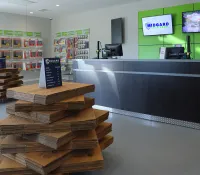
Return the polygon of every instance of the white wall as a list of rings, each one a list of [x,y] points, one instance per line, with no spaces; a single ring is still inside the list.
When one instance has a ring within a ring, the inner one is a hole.
[[[73,30],[89,28],[91,32],[90,37],[90,57],[96,57],[96,43],[99,39],[103,44],[111,43],[111,19],[121,17],[125,18],[125,44],[123,45],[124,53],[124,58],[131,59],[138,59],[138,11],[150,9],[161,8],[171,6],[179,5],[189,3],[197,2],[200,0],[139,0],[141,1],[134,2],[129,4],[117,6],[86,12],[74,15],[67,15],[63,14],[56,18],[52,22],[52,38],[54,38],[56,32],[68,31]]]
[[[51,55],[51,48],[52,50],[51,41],[51,21],[48,19],[36,17],[32,17],[28,16],[26,19],[26,16],[22,15],[11,14],[7,13],[0,13],[0,29],[15,30],[25,31],[32,32],[40,32],[42,33],[42,37],[44,40],[44,56],[46,57],[50,57]]]

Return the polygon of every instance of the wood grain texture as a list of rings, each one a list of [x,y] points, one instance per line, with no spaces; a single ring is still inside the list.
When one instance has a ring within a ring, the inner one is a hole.
[[[6,118],[5,119],[0,121],[0,135],[25,134],[39,133],[48,132],[61,132],[65,131],[69,129],[73,131],[84,130],[91,130],[96,128],[97,124],[97,120],[95,116],[95,111],[91,108],[82,111],[77,114],[62,119],[51,124],[45,124],[33,121],[19,117],[13,116],[11,115]]]
[[[0,175],[39,175],[39,174],[34,172],[34,171],[19,163],[2,155],[0,157]],[[113,139],[113,137],[112,136],[108,136],[104,138],[106,139],[102,139],[99,144],[102,150],[108,148],[104,146],[106,146],[110,145],[110,144]],[[85,171],[84,166],[81,165],[83,164],[79,162],[79,159],[74,159],[72,160],[77,160],[77,162],[73,161],[73,166],[76,166],[79,170],[79,172],[81,172]],[[60,168],[58,168],[58,169],[51,173],[48,174],[50,175],[60,175],[62,174]],[[83,158],[82,157],[82,162],[86,162],[88,160],[88,156],[86,154],[85,159]],[[64,163],[61,166],[63,171],[66,171]],[[86,168],[88,169],[87,170],[87,171],[91,171],[94,170],[93,168],[91,169]],[[94,160],[88,162],[90,165],[92,161]],[[75,156],[73,153],[72,156]],[[86,167],[88,167],[86,164],[85,165]],[[94,155],[91,156],[94,157]],[[77,166],[80,165],[80,167]],[[65,175],[67,175],[66,173]]]
[[[97,126],[108,119],[109,115],[109,112],[104,110],[94,110],[95,114],[95,116],[99,116],[95,119],[97,119],[96,123],[97,121]]]
[[[0,78],[7,78],[12,76],[12,73],[10,72],[6,72],[4,73],[0,73]]]
[[[96,129],[96,133],[99,140],[100,140],[110,133],[111,131],[112,133],[112,123],[102,122],[104,123],[99,124],[97,128]]]
[[[12,77],[8,78],[3,78],[5,79],[0,78],[0,84],[3,84],[4,85],[9,82],[17,80],[23,79],[23,76],[17,75],[13,75]]]
[[[34,134],[26,136],[25,137],[30,140],[35,141],[52,148],[55,149],[57,149],[63,145],[67,143],[75,137],[72,131],[71,130],[67,130],[69,131],[53,133],[49,132]],[[103,122],[108,119],[109,112],[107,111],[102,111],[95,109],[94,108],[95,117],[98,124],[98,125],[102,123]]]
[[[6,97],[6,91],[2,91],[1,93],[0,91],[0,97]]]
[[[13,159],[18,162],[22,162],[21,158],[25,162],[24,167],[25,169],[25,166],[43,175],[47,174],[51,172],[51,174],[81,172],[98,170],[103,168],[103,157],[101,151],[101,147],[98,145],[95,149],[91,150],[88,152],[84,150],[82,151],[72,151],[67,153],[67,155],[66,156],[64,152],[55,152],[47,154],[48,153],[40,153],[42,154],[36,153],[19,154],[9,155],[7,154],[3,156],[5,156],[10,158]],[[65,155],[62,161],[59,159]],[[60,164],[59,169],[58,166],[59,162]],[[56,170],[52,172],[52,169]],[[57,167],[58,169],[54,168]]]
[[[15,81],[11,81],[4,85],[0,85],[0,90],[5,90],[9,88],[18,87],[22,85],[23,83],[23,81],[21,80],[13,80]],[[8,96],[8,98],[9,98],[9,97]]]
[[[71,155],[71,151],[59,151],[55,152],[48,152],[38,153],[40,152],[28,153],[22,154],[18,156],[18,154],[15,155],[17,159],[18,157],[19,159],[23,157],[26,163],[26,166],[31,169],[40,174],[45,175],[46,175],[56,169],[62,164],[64,160],[69,158]]]
[[[55,151],[55,149],[51,148],[34,141],[31,141],[30,136],[28,140],[19,136],[11,135],[0,139],[0,150],[1,154],[7,154],[22,153],[41,152],[48,152]],[[57,150],[61,151],[70,150],[89,149],[93,149],[94,148],[98,145],[98,141],[95,130],[89,130],[91,131],[87,131],[75,132],[73,136],[75,137],[68,142],[68,143],[57,149]]]
[[[14,104],[8,105],[6,111],[7,109],[7,113],[11,115],[28,119],[38,122],[49,124],[57,121],[61,119],[72,115],[76,112],[76,113],[81,110],[80,108],[81,105],[83,109],[91,108],[94,104],[94,99],[90,98],[84,98],[86,99],[82,102],[82,106],[78,101],[78,104],[74,103],[76,102],[71,102],[75,104],[71,104],[70,106],[66,103],[64,104],[66,107],[67,108],[71,106],[72,108],[65,110],[64,109],[66,108],[64,108],[60,111],[49,111],[31,112],[15,112],[15,107],[16,103]],[[74,110],[77,105],[77,110],[77,111]],[[42,106],[44,105],[39,105]],[[70,110],[71,109],[73,110]]]
[[[102,139],[99,141],[101,149],[104,150],[109,147],[109,146],[113,144],[114,140],[114,137],[110,135],[105,136],[103,139]]]
[[[28,140],[34,141],[46,146],[47,146],[53,149],[57,149],[64,145],[68,143],[73,139],[75,138],[75,137],[72,131],[71,130],[67,130],[69,131],[54,133],[43,133],[27,135],[24,135],[22,136]]]
[[[87,84],[73,83],[69,83],[63,82],[63,86],[50,89],[43,89],[38,87],[38,84],[31,85],[20,87],[22,88],[13,88],[8,90],[7,92],[7,96],[10,98],[31,102],[45,105],[54,103],[59,102],[68,98],[71,98],[77,96],[83,95],[87,93],[92,92],[94,91],[95,87],[94,85]]]
[[[48,105],[42,105],[29,102],[24,101],[20,101],[20,100],[13,104],[9,106],[9,108],[14,110],[14,112],[24,112],[45,111],[52,111],[69,110],[75,110],[82,109],[85,103],[85,98],[82,94],[81,96],[75,97],[69,99],[63,100],[63,101]]]
[[[71,149],[69,150],[84,149],[92,149],[96,147],[99,140],[104,139],[106,135],[112,131],[112,125],[113,124],[104,122],[97,127],[95,131],[94,130],[88,131],[78,131],[73,133],[72,131],[66,132],[69,134],[63,133],[55,133],[55,137],[52,133],[50,136],[54,136],[53,138],[57,137],[58,138],[66,138],[68,141],[65,145],[59,148],[59,150],[64,150]],[[22,137],[13,135],[4,137],[0,139],[0,152],[3,154],[19,153],[38,152],[43,152],[52,151],[56,149],[49,147],[43,145],[39,143],[37,143],[37,137],[33,134],[34,135],[29,135],[23,136],[27,139],[23,139]],[[51,142],[48,144],[52,144],[52,140]],[[45,137],[42,139],[46,140]],[[69,137],[64,137],[64,136],[68,136]]]
[[[4,69],[0,69],[0,73],[7,73],[8,72],[15,73],[19,72],[19,70],[15,68],[6,68]]]
[[[76,151],[72,152],[72,156],[65,160],[61,166],[55,171],[55,173],[58,172],[67,173],[71,172],[72,173],[90,171],[103,169],[104,165],[104,160],[102,155],[100,146],[98,145],[96,148],[90,151],[90,154],[84,150],[85,151]]]

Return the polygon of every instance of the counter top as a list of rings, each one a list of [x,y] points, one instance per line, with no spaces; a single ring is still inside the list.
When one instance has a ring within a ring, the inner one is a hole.
[[[186,60],[112,60],[74,60],[73,64],[74,80],[83,83],[95,84],[95,92],[90,95],[95,98],[97,105],[144,114],[185,121],[192,122],[200,124],[200,120],[199,116],[200,110],[200,61]]]
[[[74,60],[73,63],[73,69],[79,69],[100,71],[107,71],[105,70],[114,71],[135,72],[141,72],[147,73],[145,72],[158,73],[179,74],[196,75],[200,75],[200,60],[158,60],[154,59],[150,60],[145,60],[125,59],[88,59],[86,60]]]
[[[181,59],[87,59],[87,61],[109,61],[107,62],[114,61],[120,61],[118,62],[122,61],[126,61],[141,62],[200,62],[200,60],[196,60],[192,59],[193,60]],[[77,61],[81,61],[83,60],[79,60]]]

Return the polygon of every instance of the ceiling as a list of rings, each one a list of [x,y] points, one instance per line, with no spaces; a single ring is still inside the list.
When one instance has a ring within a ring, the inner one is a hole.
[[[52,18],[57,15],[62,15],[63,13],[68,14],[87,11],[89,10],[93,10],[98,8],[102,8],[119,4],[124,4],[136,1],[139,1],[137,0],[0,0],[0,12],[4,12],[18,14],[26,15],[27,14],[33,16],[48,18]],[[31,15],[30,12],[34,12]],[[58,3],[59,7],[56,6]],[[43,10],[41,11],[38,10]]]

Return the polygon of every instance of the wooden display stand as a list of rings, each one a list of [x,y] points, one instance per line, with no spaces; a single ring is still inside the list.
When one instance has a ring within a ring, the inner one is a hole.
[[[112,124],[104,122],[108,119],[109,112],[100,110],[93,109],[94,99],[84,97],[84,93],[94,92],[94,85],[81,84],[77,83],[63,83],[63,87],[58,87],[51,89],[43,89],[35,88],[39,85],[24,86],[17,88],[8,89],[7,96],[19,100],[13,104],[7,106],[7,111],[10,115],[5,119],[0,121],[0,151],[2,155],[0,157],[0,174],[13,175],[13,174],[30,175],[63,175],[78,172],[93,171],[103,169],[103,157],[101,152],[113,143],[113,137],[108,135],[112,130]]]
[[[0,69],[0,99],[1,101],[5,101],[7,99],[6,94],[7,89],[10,88],[21,86],[23,83],[24,82],[20,79],[23,79],[23,76],[20,76],[19,73],[18,69]]]

